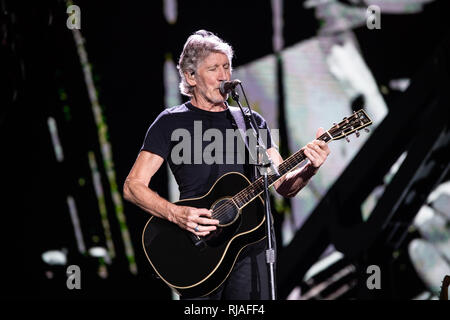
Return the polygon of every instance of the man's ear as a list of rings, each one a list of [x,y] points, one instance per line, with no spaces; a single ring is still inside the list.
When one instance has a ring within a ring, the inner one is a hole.
[[[186,80],[190,86],[194,86],[196,85],[195,72],[185,72],[185,76]]]

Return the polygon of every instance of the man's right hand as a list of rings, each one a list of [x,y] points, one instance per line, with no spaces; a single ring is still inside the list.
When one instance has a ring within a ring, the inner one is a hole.
[[[175,223],[182,228],[193,233],[198,236],[206,236],[212,231],[216,230],[219,220],[210,218],[212,217],[212,210],[206,209],[201,209],[193,207],[183,206],[177,206],[177,209],[174,215],[171,217],[171,221]]]

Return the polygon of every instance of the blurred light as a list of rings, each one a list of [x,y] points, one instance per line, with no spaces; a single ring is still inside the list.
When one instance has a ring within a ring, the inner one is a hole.
[[[351,99],[355,99],[359,95],[363,95],[365,102],[364,108],[370,115],[374,123],[379,123],[388,114],[388,108],[381,96],[378,89],[376,81],[357,48],[357,45],[352,38],[348,38],[340,45],[332,45],[326,58],[326,61],[330,71],[339,82],[345,92]]]
[[[95,192],[97,199],[99,211],[101,217],[101,221],[103,228],[107,247],[109,251],[111,257],[115,257],[115,250],[114,243],[112,239],[111,229],[108,218],[104,192],[103,189],[100,172],[96,160],[95,155],[93,151],[89,151],[88,154],[89,165],[91,170],[93,184]]]
[[[310,279],[316,275],[330,267],[332,265],[336,263],[340,260],[343,259],[344,255],[340,252],[338,251],[334,251],[334,252],[330,254],[326,257],[320,260],[310,267],[310,268],[306,273],[303,280],[307,282]]]
[[[103,247],[98,246],[96,247],[91,247],[88,252],[89,252],[89,255],[96,258],[100,258],[104,260],[105,263],[109,264],[111,263],[111,259],[109,255],[107,250]]]
[[[298,286],[294,288],[289,295],[288,294],[287,300],[300,300],[302,294],[301,290],[302,289]]]
[[[71,219],[73,227],[74,227],[74,231],[77,242],[77,246],[80,253],[84,254],[86,250],[84,242],[80,224],[78,217],[78,213],[74,198],[73,197],[69,195],[66,200],[68,206]]]
[[[420,12],[423,10],[424,4],[435,1],[433,0],[371,0],[369,1],[357,0],[308,0],[304,2],[304,7],[307,9],[325,5],[326,4],[338,4],[342,6],[342,8],[348,10],[352,8],[363,8],[367,5],[376,5],[380,7],[383,13],[396,14],[411,14]]]
[[[395,90],[403,92],[409,87],[410,83],[410,79],[406,79],[396,79],[390,80],[389,85],[389,87],[393,90]]]
[[[58,131],[55,119],[53,117],[49,117],[47,121],[48,127],[49,127],[49,131],[51,135],[51,139],[57,162],[62,162],[64,159],[63,150],[60,141],[58,133]]]
[[[46,278],[49,279],[53,279],[54,275],[55,274],[51,271],[49,270],[48,269],[45,273]]]
[[[66,255],[67,254],[62,251],[58,250],[51,250],[44,252],[41,256],[43,261],[48,264],[51,265],[66,265],[67,263],[67,259]]]
[[[381,8],[381,12],[391,14],[414,14],[423,11],[424,4],[429,3],[435,0],[371,0],[369,4],[378,6]]]
[[[272,8],[272,18],[273,32],[273,36],[272,40],[274,52],[278,52],[282,50],[284,46],[283,31],[283,0],[271,0]]]
[[[321,5],[328,3],[335,2],[335,0],[308,0],[304,2],[304,8],[308,9]]]
[[[106,249],[102,247],[93,247],[89,249],[89,252],[90,256],[98,258],[102,258],[107,256],[108,254]]]
[[[446,219],[450,221],[450,194],[448,193],[441,193],[430,205],[435,211],[442,215],[446,217]]]
[[[422,239],[413,239],[408,246],[408,251],[413,265],[417,273],[427,287],[435,294],[439,294],[441,283],[445,275],[450,274],[450,266],[444,258],[434,246],[429,242]]]
[[[180,105],[182,102],[181,95],[179,89],[179,73],[177,69],[176,64],[173,59],[173,56],[169,53],[165,54],[165,59],[163,67],[163,71],[164,91],[165,92],[164,99],[165,106],[168,108],[173,106]]]
[[[178,10],[177,5],[177,0],[164,0],[163,4],[164,8],[163,7],[164,13],[164,15],[166,19],[169,24],[175,24],[177,19]]]
[[[450,180],[439,185],[428,197],[427,201],[428,205],[434,209],[437,213],[447,218],[447,220],[450,220]]]
[[[421,293],[420,294],[413,298],[413,300],[437,300],[437,296],[433,295],[432,293],[428,291],[425,291]]]

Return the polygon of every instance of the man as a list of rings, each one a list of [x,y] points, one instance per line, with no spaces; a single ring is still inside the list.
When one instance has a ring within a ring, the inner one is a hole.
[[[205,194],[219,177],[228,172],[239,172],[251,178],[251,165],[235,161],[240,156],[237,148],[229,152],[226,141],[221,149],[225,158],[232,161],[220,161],[216,163],[205,163],[204,159],[197,160],[209,142],[201,141],[202,150],[195,152],[195,141],[191,141],[192,148],[186,148],[182,153],[194,150],[194,154],[181,154],[174,152],[177,141],[173,141],[175,130],[183,128],[195,137],[196,124],[200,124],[203,131],[214,128],[223,133],[227,130],[235,128],[226,103],[227,96],[220,93],[220,83],[231,80],[233,50],[228,44],[210,32],[200,30],[189,37],[183,48],[178,67],[181,78],[180,87],[181,93],[191,98],[189,102],[163,111],[149,128],[142,148],[124,184],[124,197],[151,214],[170,221],[200,237],[205,236],[216,229],[219,221],[211,218],[211,211],[206,208],[197,208],[172,204],[148,187],[151,179],[166,159],[179,185],[181,199],[199,197]],[[271,299],[265,259],[265,241],[246,247],[241,253],[232,271],[223,285],[204,299]],[[303,188],[324,162],[330,152],[326,143],[315,139],[303,149],[309,160],[308,164],[287,174],[274,184],[276,191],[286,197],[293,197]],[[266,143],[269,156],[277,167],[283,160],[269,138]],[[267,129],[267,123],[258,113],[254,112],[258,126],[263,129]],[[319,128],[316,138],[325,132]],[[186,160],[180,163],[179,156]],[[227,142],[236,145],[235,141]]]

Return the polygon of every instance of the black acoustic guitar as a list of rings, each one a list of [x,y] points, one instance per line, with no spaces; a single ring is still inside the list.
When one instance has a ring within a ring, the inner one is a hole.
[[[212,218],[219,220],[218,228],[205,237],[199,237],[166,220],[152,216],[145,226],[142,237],[142,241],[145,253],[153,269],[162,280],[179,294],[185,297],[195,297],[207,295],[215,290],[225,281],[232,269],[240,252],[248,245],[263,240],[266,235],[264,224],[265,220],[263,200],[260,196],[264,190],[264,182],[262,176],[252,183],[240,173],[232,172],[224,175],[217,180],[206,195],[196,198],[180,200],[175,204],[200,208],[208,208],[212,210]],[[317,139],[327,142],[344,138],[353,133],[359,134],[358,130],[372,124],[371,120],[362,109],[335,125]],[[306,159],[302,149],[284,160],[278,167],[279,175],[268,175],[268,181],[270,186]]]

